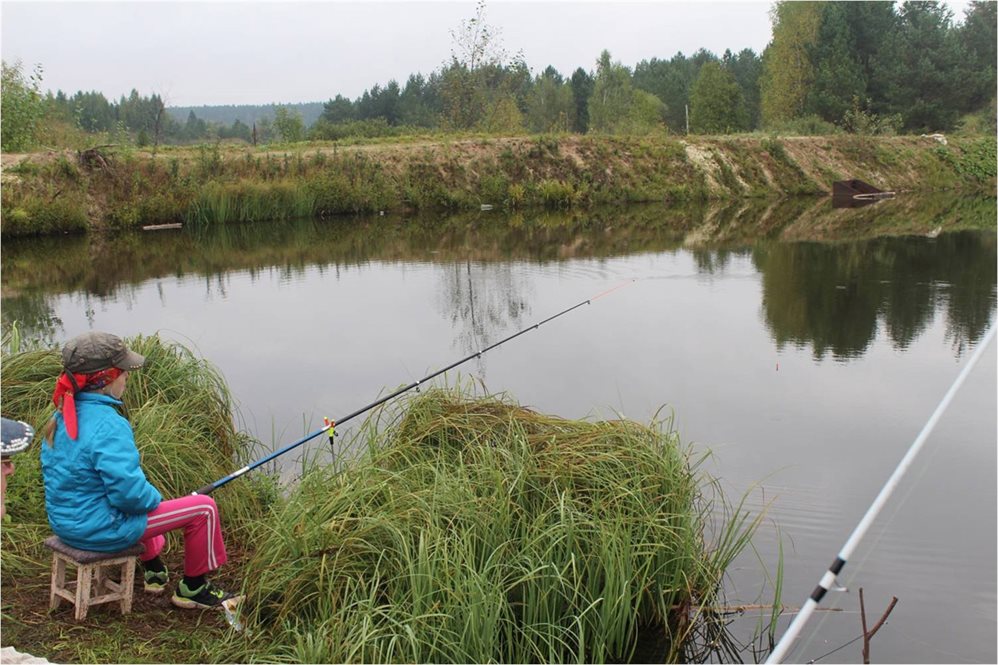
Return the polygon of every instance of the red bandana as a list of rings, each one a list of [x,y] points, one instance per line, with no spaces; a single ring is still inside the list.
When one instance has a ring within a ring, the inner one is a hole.
[[[61,410],[68,434],[71,439],[75,440],[78,435],[78,428],[75,404],[75,394],[84,390],[97,390],[116,380],[124,371],[115,367],[88,374],[63,373],[57,381],[53,396],[53,403]]]

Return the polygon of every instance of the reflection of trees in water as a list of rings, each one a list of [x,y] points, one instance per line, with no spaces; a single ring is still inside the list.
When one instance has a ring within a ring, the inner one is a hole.
[[[736,257],[748,252],[763,275],[765,320],[778,344],[813,344],[816,355],[854,356],[865,351],[881,326],[898,348],[906,348],[945,310],[947,336],[958,354],[980,337],[995,309],[995,237],[993,233],[948,233],[935,238],[884,238],[837,243],[760,244],[760,238],[842,238],[935,227],[941,219],[989,220],[994,218],[994,200],[962,197],[911,201],[895,209],[837,211],[811,198],[776,203],[752,200],[712,209],[652,206],[569,213],[481,217],[481,213],[391,220],[387,218],[225,226],[197,233],[121,234],[110,236],[78,236],[5,241],[2,268],[4,325],[16,319],[42,339],[60,333],[60,322],[54,318],[54,298],[71,293],[87,312],[113,301],[130,307],[142,285],[151,280],[189,277],[203,281],[206,300],[226,297],[234,271],[247,271],[252,282],[265,273],[287,283],[301,278],[310,269],[338,271],[373,260],[427,262],[441,267],[447,274],[440,304],[459,330],[460,347],[469,352],[493,342],[520,320],[530,299],[523,293],[530,280],[517,279],[513,267],[581,257],[616,257],[688,247],[701,274],[722,274]]]
[[[754,263],[763,276],[763,310],[766,323],[779,346],[790,343],[800,346],[811,344],[817,359],[830,352],[836,358],[858,357],[871,345],[880,324],[897,348],[905,349],[931,324],[937,311],[946,310],[946,331],[958,354],[984,334],[996,305],[995,236],[986,234],[958,233],[932,238],[893,238],[838,245],[809,243],[765,245],[753,252]]]
[[[955,245],[954,251],[945,255],[946,263],[941,267],[945,271],[948,287],[945,292],[947,311],[947,337],[959,356],[966,350],[967,346],[975,344],[986,332],[996,306],[996,238],[991,234],[984,242],[970,234],[959,234],[954,237],[942,236],[935,242],[946,239]],[[987,251],[980,251],[982,243],[987,245]]]
[[[37,340],[45,346],[51,346],[55,344],[57,335],[63,330],[63,323],[55,314],[49,298],[42,294],[19,294],[4,297],[2,311],[2,327],[5,332],[16,322],[22,337],[27,340]]]
[[[515,273],[515,263],[482,263],[469,261],[457,262],[444,266],[439,294],[439,305],[457,331],[456,337],[463,353],[472,354],[502,338],[504,332],[517,328],[523,316],[530,313],[529,299],[527,295],[529,284]],[[478,360],[481,369],[482,359]]]
[[[61,343],[65,330],[62,320],[55,314],[55,305],[58,297],[39,292],[33,292],[29,294],[5,295],[2,302],[2,330],[7,330],[16,322],[22,338],[48,346],[53,346]],[[111,295],[103,295],[85,291],[66,294],[69,303],[84,315],[90,327],[94,326],[97,311],[104,309],[107,304],[130,311],[139,301],[140,289],[132,285],[117,285]],[[166,299],[161,284],[157,284],[157,295],[161,303]],[[208,293],[210,297],[211,291],[209,283]]]
[[[734,257],[743,256],[750,252],[746,250],[716,249],[706,249],[698,247],[690,250],[699,273],[712,275],[724,273]]]

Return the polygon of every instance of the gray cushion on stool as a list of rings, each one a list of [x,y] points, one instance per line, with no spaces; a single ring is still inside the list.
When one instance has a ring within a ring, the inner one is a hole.
[[[112,552],[101,552],[77,549],[72,547],[61,541],[58,537],[53,535],[48,538],[44,541],[44,545],[52,550],[57,551],[73,559],[74,561],[85,564],[93,563],[104,560],[127,556],[138,556],[145,552],[145,548],[141,543],[137,543],[123,550]]]

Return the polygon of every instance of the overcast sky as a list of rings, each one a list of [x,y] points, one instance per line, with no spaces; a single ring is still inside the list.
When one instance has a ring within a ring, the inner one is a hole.
[[[373,85],[395,78],[402,85],[410,73],[429,74],[451,56],[453,30],[476,12],[474,1],[432,2],[291,2],[273,3],[225,2],[18,2],[3,0],[0,4],[2,58],[9,63],[20,59],[28,70],[36,63],[43,65],[43,90],[98,90],[114,100],[136,87],[142,95],[159,93],[169,106],[251,103],[325,101],[339,93],[354,99]],[[535,74],[550,64],[567,76],[579,66],[592,70],[602,49],[609,49],[614,59],[632,67],[642,59],[668,58],[680,51],[688,55],[702,47],[718,54],[750,48],[760,53],[770,39],[769,2],[520,2],[489,0],[486,22],[499,29],[507,52],[521,51]],[[959,19],[965,2],[950,3]]]

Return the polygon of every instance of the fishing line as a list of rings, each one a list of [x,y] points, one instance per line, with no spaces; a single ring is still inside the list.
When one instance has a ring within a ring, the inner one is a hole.
[[[825,658],[829,656],[862,639],[864,637],[862,634],[857,637],[828,652],[809,661],[808,662],[809,665]]]
[[[424,383],[475,358],[480,358],[483,354],[549,322],[608,295],[635,282],[635,279],[630,279],[563,310],[539,322],[525,328],[503,339],[477,351],[397,390],[343,417],[330,421],[321,428],[290,444],[253,462],[218,480],[196,490],[191,494],[206,495],[268,462],[288,452],[350,420],[412,389],[418,389]]]
[[[907,489],[895,503],[892,511],[877,531],[872,542],[860,557],[854,559],[854,565],[844,585],[846,589],[853,588],[854,582],[859,576],[870,557],[879,547],[880,543],[888,533],[889,528],[896,520],[909,499],[924,478],[927,472],[932,466],[931,462],[942,450],[938,447],[933,447],[921,463],[921,469],[908,485]],[[811,635],[802,642],[801,649],[805,653],[813,641],[820,634],[823,624],[829,619],[829,615],[823,615]]]
[[[984,337],[961,372],[950,387],[869,508],[842,548],[835,560],[824,574],[797,616],[793,620],[765,663],[781,663],[792,645],[826,593],[836,584],[837,576],[844,566],[854,550],[886,503],[954,397],[995,335],[996,327],[993,326]]]

